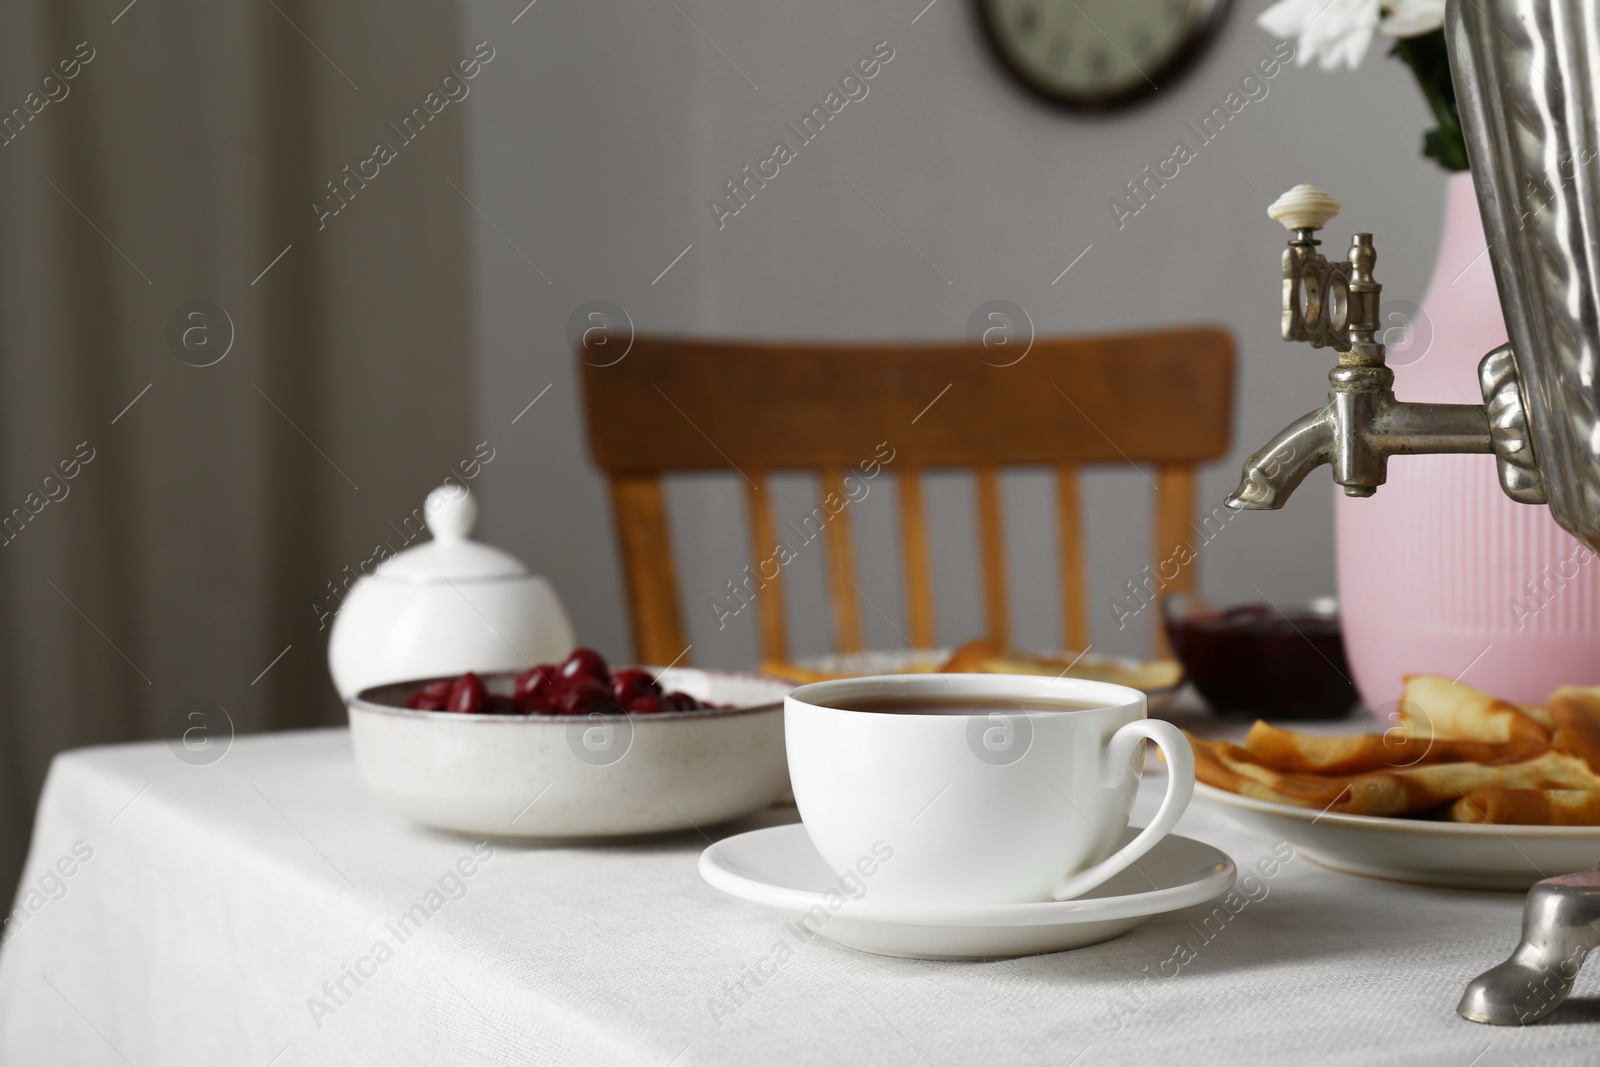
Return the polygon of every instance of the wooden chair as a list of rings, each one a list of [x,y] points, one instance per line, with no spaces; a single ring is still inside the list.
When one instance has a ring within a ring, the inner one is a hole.
[[[1065,642],[1078,650],[1090,642],[1078,469],[1086,464],[1150,464],[1156,491],[1155,559],[1158,565],[1190,540],[1196,506],[1195,465],[1224,455],[1230,442],[1234,346],[1230,334],[1218,328],[1185,328],[1070,339],[1037,339],[1023,359],[1009,366],[994,366],[966,344],[845,345],[738,342],[640,336],[620,361],[580,360],[591,454],[609,480],[639,662],[668,664],[686,648],[661,477],[667,471],[737,470],[744,478],[753,561],[765,558],[779,539],[769,492],[770,472],[795,469],[817,472],[823,497],[885,441],[895,452],[887,469],[897,478],[909,640],[918,648],[936,645],[932,576],[921,472],[931,467],[975,469],[977,518],[988,637],[1005,642],[1010,632],[1000,479],[1003,465],[1045,465],[1056,471]],[[834,642],[837,651],[860,650],[862,629],[848,506],[822,527]],[[756,596],[764,661],[788,660],[782,569]],[[1165,584],[1164,592],[1191,591],[1195,572],[1191,563]],[[1157,612],[1150,611],[1159,647],[1166,648]]]

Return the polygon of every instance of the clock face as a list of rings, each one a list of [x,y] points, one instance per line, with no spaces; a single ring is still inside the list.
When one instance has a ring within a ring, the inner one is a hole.
[[[1228,0],[976,0],[989,40],[1006,69],[1028,88],[1056,103],[1086,109],[1103,109],[1131,102],[1161,89],[1202,48]]]

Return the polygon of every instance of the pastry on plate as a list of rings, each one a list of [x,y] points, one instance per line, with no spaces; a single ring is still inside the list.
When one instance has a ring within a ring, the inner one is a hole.
[[[883,673],[986,673],[1036,675],[1108,682],[1138,688],[1148,693],[1169,692],[1182,681],[1182,667],[1174,660],[1141,661],[1066,652],[1054,654],[1021,651],[981,637],[950,652],[941,650],[846,654],[798,663],[764,663],[762,671],[800,684]]]
[[[1192,738],[1199,781],[1256,800],[1350,815],[1409,817],[1500,825],[1600,826],[1600,688],[1561,687],[1543,706],[1520,706],[1440,675],[1407,676],[1397,726],[1379,735],[1325,736],[1300,733],[1257,722],[1241,745]]]

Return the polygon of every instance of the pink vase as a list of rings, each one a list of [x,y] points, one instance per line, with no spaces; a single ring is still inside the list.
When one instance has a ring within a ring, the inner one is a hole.
[[[1402,674],[1435,673],[1453,677],[1518,703],[1541,703],[1561,684],[1600,684],[1600,562],[1554,522],[1546,507],[1515,504],[1501,491],[1491,455],[1424,455],[1390,459],[1387,484],[1369,499],[1348,498],[1335,489],[1337,571],[1346,649],[1357,687],[1367,705],[1381,713],[1400,696]],[[1450,178],[1443,239],[1433,279],[1406,337],[1398,329],[1387,335],[1399,399],[1420,402],[1481,402],[1475,371],[1483,354],[1508,340],[1470,174]],[[1398,326],[1407,309],[1390,290],[1384,294],[1385,321]]]

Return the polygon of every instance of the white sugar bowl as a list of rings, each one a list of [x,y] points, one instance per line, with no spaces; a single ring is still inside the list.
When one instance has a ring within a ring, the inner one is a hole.
[[[479,508],[466,487],[445,485],[430,493],[423,509],[432,540],[396,553],[352,586],[334,621],[329,640],[329,669],[342,699],[371,686],[408,679],[523,669],[540,662],[559,662],[573,650],[574,638],[568,614],[550,585],[507,552],[470,539]]]

